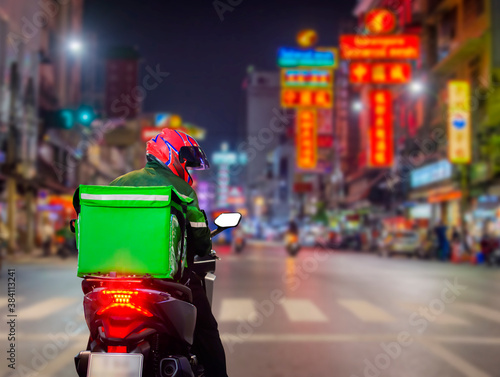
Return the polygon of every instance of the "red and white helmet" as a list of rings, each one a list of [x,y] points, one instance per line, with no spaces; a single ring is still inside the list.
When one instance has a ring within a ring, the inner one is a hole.
[[[147,142],[146,154],[154,157],[161,162],[175,174],[185,180],[188,184],[192,185],[193,181],[187,169],[202,170],[208,169],[210,166],[208,159],[196,140],[191,137],[184,132],[165,128],[156,136]]]

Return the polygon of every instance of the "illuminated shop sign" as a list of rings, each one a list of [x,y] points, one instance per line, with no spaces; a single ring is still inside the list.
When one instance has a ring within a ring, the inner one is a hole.
[[[281,69],[281,83],[282,87],[317,87],[328,88],[333,85],[333,71],[326,69]]]
[[[369,148],[368,162],[369,166],[377,168],[385,168],[393,166],[394,154],[393,125],[392,116],[392,96],[390,90],[372,90],[369,97],[370,101],[370,105]]]
[[[441,161],[416,169],[411,172],[410,180],[410,184],[412,188],[416,188],[424,186],[444,180],[452,178],[452,164],[447,160],[441,160]]]
[[[317,164],[317,134],[316,111],[312,109],[298,109],[296,119],[296,143],[297,163],[297,167],[301,169],[315,169]]]
[[[466,81],[448,81],[448,135],[449,139],[448,146],[448,157],[451,162],[457,164],[466,164],[471,162],[471,124],[470,103],[471,99],[470,92],[470,84]]]
[[[335,49],[306,49],[283,47],[278,49],[278,66],[283,67],[312,67],[335,68],[337,64],[337,53]]]
[[[373,9],[366,14],[365,21],[365,26],[367,30],[370,34],[388,34],[392,33],[395,29],[397,24],[397,19],[393,12],[386,9]]]
[[[342,35],[340,38],[340,53],[342,59],[417,59],[420,55],[420,37],[413,35],[389,35],[385,36],[377,35]]]
[[[286,88],[281,90],[281,104],[283,108],[303,107],[332,108],[333,100],[333,93],[331,89],[306,89]]]
[[[378,63],[356,62],[349,65],[349,79],[351,83],[358,84],[403,84],[408,83],[411,79],[411,65],[408,63]]]

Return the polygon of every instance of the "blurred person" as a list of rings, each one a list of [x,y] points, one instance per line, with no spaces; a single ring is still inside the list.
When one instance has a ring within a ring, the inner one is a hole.
[[[481,253],[483,254],[485,262],[489,266],[493,265],[494,253],[498,248],[499,244],[498,240],[497,240],[490,235],[487,231],[485,231],[481,239],[480,244]]]
[[[299,236],[299,229],[297,224],[294,219],[289,222],[288,229],[285,235],[285,247],[290,256],[296,256],[300,249]]]
[[[231,245],[232,247],[233,252],[237,253],[241,253],[243,250],[245,246],[246,242],[246,235],[244,227],[240,225],[240,226],[236,228],[233,230],[232,241]]]
[[[74,234],[71,232],[70,227],[65,225],[56,231],[57,241],[57,255],[64,259],[72,255],[77,255],[76,242]]]
[[[1,261],[4,256],[6,252],[9,240],[10,233],[7,225],[0,219],[0,267],[1,265]]]
[[[447,227],[442,220],[435,228],[435,232],[438,244],[438,259],[445,261],[449,259],[450,251],[450,244],[447,235]]]
[[[180,193],[194,199],[187,207],[187,242],[188,266],[192,265],[195,255],[202,257],[211,253],[212,247],[210,231],[205,214],[199,207],[197,196],[192,187],[193,180],[187,168],[201,170],[208,169],[210,165],[205,154],[197,142],[191,137],[183,132],[165,128],[147,143],[146,151],[147,161],[146,166],[142,169],[130,172],[116,179],[109,184],[113,186],[172,186]],[[193,353],[197,355],[204,368],[206,377],[227,377],[225,354],[218,330],[218,324],[212,313],[210,304],[202,284],[203,277],[190,272],[187,284],[192,291],[193,303],[197,309],[197,314],[193,346]]]
[[[48,216],[44,216],[42,220],[42,224],[39,232],[42,245],[43,256],[46,257],[50,256],[55,232],[54,226],[52,222]]]
[[[464,237],[463,241],[464,247],[464,251],[466,254],[471,255],[474,253],[475,245],[475,241],[473,236],[470,231],[466,228],[464,231]]]

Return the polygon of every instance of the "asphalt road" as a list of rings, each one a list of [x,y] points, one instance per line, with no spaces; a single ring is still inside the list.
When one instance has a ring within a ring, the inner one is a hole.
[[[500,292],[500,270],[482,266],[456,265],[402,258],[387,259],[367,254],[303,250],[296,259],[288,258],[281,247],[264,244],[257,244],[247,248],[241,255],[222,254],[223,259],[218,265],[214,306],[227,354],[230,377],[291,377],[336,376],[355,377],[368,376],[483,377],[500,375]],[[75,275],[75,260],[5,265],[0,282],[0,294],[2,331],[0,337],[0,376],[75,377],[72,357],[86,345],[87,329],[82,316],[80,282]],[[16,268],[16,371],[8,370],[7,311],[6,270],[9,266]]]

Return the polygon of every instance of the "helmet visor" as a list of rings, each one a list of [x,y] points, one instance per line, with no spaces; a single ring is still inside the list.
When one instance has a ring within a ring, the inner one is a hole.
[[[186,166],[195,170],[205,170],[210,168],[210,165],[208,159],[203,151],[200,147],[190,146],[184,146],[180,148],[179,155],[181,162],[186,161]]]

